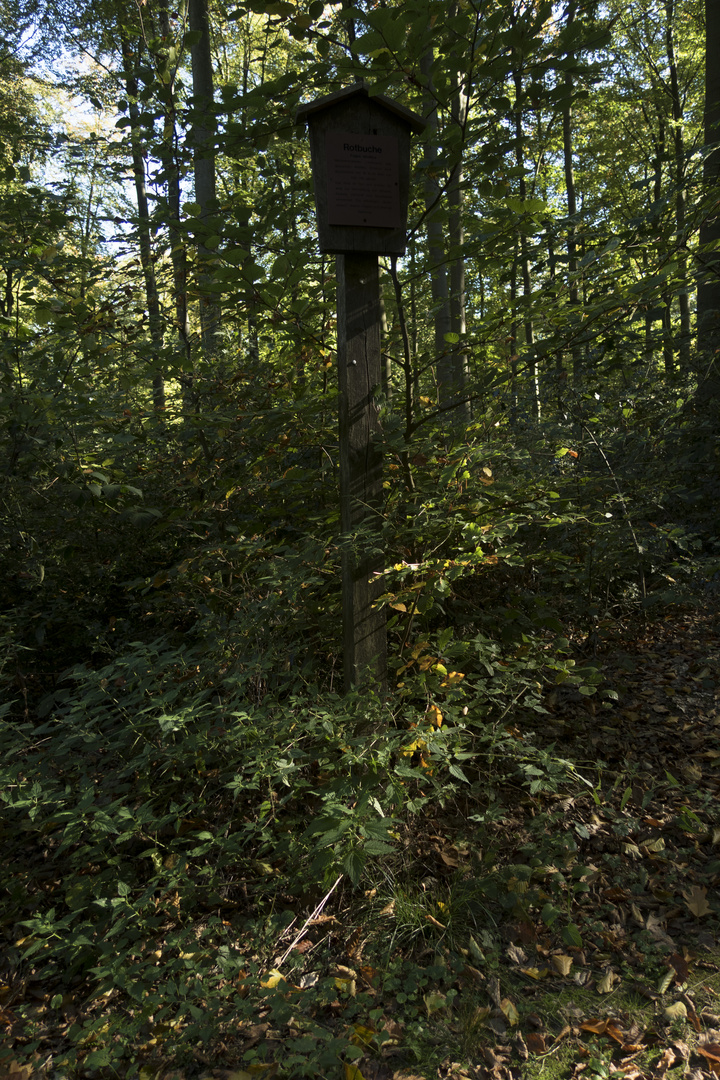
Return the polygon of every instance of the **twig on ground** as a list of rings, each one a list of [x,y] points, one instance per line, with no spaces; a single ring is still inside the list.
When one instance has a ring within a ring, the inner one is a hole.
[[[339,875],[335,882],[329,891],[323,898],[306,920],[301,929],[289,946],[280,958],[275,967],[277,970],[284,963],[290,953],[296,946],[303,937],[311,923],[320,916],[327,902],[335,890],[342,879],[343,875]]]

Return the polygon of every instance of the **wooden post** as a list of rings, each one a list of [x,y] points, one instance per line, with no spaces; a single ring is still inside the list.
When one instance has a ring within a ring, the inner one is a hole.
[[[376,573],[383,568],[382,552],[375,538],[382,524],[382,454],[376,397],[381,381],[381,311],[377,254],[345,254],[336,256],[337,286],[337,331],[338,347],[341,529],[345,537],[342,558],[342,592],[344,671],[345,687],[374,687],[383,693],[386,688],[386,616],[374,606],[382,591],[382,578]]]
[[[371,91],[361,82],[299,107],[296,121],[309,124],[320,252],[336,254],[337,280],[341,527],[343,532],[342,597],[345,689],[366,687],[386,691],[386,617],[374,606],[382,592],[382,553],[379,540],[383,500],[380,429],[376,396],[381,384],[381,309],[377,255],[403,255],[406,244],[406,226],[410,179],[410,136],[425,129],[424,121],[402,105]]]

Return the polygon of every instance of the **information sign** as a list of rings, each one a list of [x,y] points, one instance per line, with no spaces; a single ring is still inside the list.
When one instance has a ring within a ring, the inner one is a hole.
[[[326,131],[327,203],[328,223],[332,225],[396,229],[403,226],[400,201],[398,141],[393,135],[364,135],[340,131]]]

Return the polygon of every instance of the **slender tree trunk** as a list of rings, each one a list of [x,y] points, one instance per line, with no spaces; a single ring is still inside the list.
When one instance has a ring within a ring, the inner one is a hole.
[[[208,246],[208,241],[217,234],[218,225],[217,212],[215,145],[214,87],[208,6],[208,0],[189,0],[189,28],[194,37],[201,36],[191,44],[193,95],[191,110],[195,199],[200,208],[199,223],[202,233],[197,247],[201,334],[204,351],[209,355],[214,351],[220,318],[218,301],[211,291],[212,279],[211,273],[214,246]]]
[[[162,410],[165,405],[164,377],[161,367],[161,357],[163,346],[163,331],[152,249],[152,234],[145,176],[145,150],[141,120],[138,105],[138,88],[132,46],[121,31],[121,51],[123,63],[123,75],[129,108],[131,153],[138,214],[138,233],[140,258],[143,274],[148,312],[152,356],[153,378],[153,403],[156,410]]]
[[[524,230],[519,229],[520,267],[523,286],[525,344],[531,383],[531,412],[534,420],[539,420],[541,411],[537,365],[534,346],[534,329],[532,317],[531,295],[532,289],[527,238]],[[515,161],[518,172],[520,199],[524,202],[527,198],[527,186],[525,176],[524,147],[522,124],[523,93],[522,56],[517,53],[513,76],[515,91]]]
[[[185,409],[189,410],[192,381],[192,358],[187,291],[187,255],[184,238],[180,228],[181,172],[177,154],[177,125],[173,70],[162,71],[163,59],[157,55],[156,60],[160,68],[160,100],[163,110],[163,135],[158,151],[161,162],[166,192],[166,217],[173,274],[173,287],[175,311],[175,325],[178,336],[179,349],[182,354],[181,367],[184,373],[182,379]],[[167,0],[159,0],[157,12],[159,26],[160,44],[171,43],[173,39],[169,18]]]
[[[451,333],[459,339],[454,345],[453,370],[453,386],[454,396],[459,399],[456,417],[458,423],[467,426],[471,418],[470,406],[467,399],[469,359],[465,343],[467,330],[466,321],[465,264],[463,249],[464,236],[463,229],[463,152],[468,105],[468,99],[455,72],[451,76],[454,89],[451,107],[451,116],[461,135],[458,141],[458,159],[452,170],[448,192],[449,214],[449,236],[452,259],[450,266],[450,305]]]
[[[437,145],[438,117],[432,82],[433,53],[431,49],[421,59],[421,71],[428,81],[425,105],[425,114],[427,121],[424,137],[424,188],[433,309],[434,335],[434,349],[438,389],[438,402],[441,406],[450,404],[453,394],[453,379],[452,360],[448,338],[451,332],[450,298],[443,230],[438,211],[443,190],[438,175],[440,166]]]
[[[658,135],[653,137],[654,154],[653,165],[653,204],[657,205],[662,193],[662,164],[665,153],[665,124],[662,116],[658,115]],[[655,317],[651,309],[645,316],[645,349],[646,359],[652,359],[656,345],[656,341],[654,327]],[[662,329],[664,337],[665,322],[663,318]]]
[[[510,306],[511,318],[509,343],[510,347],[510,358],[509,356],[511,379],[510,410],[510,426],[514,427],[517,420],[518,405],[517,368],[519,340],[519,327],[517,289],[517,271],[519,260],[519,240],[517,230],[514,235],[514,241],[510,280]]]
[[[666,0],[665,6],[666,22],[665,32],[666,50],[670,76],[670,86],[673,123],[673,135],[675,183],[676,233],[680,287],[677,294],[680,314],[679,356],[681,369],[687,370],[690,352],[690,311],[688,290],[687,260],[684,254],[686,213],[685,170],[685,153],[682,123],[683,119],[683,106],[680,94],[675,53],[674,28],[676,15],[675,0]]]
[[[573,78],[571,72],[566,72],[564,79],[565,94],[563,108],[563,158],[568,220],[567,244],[568,264],[568,295],[569,303],[574,312],[578,310],[579,294],[577,280],[578,263],[577,254],[577,235],[576,220],[577,208],[573,158],[573,126],[572,99],[574,87]],[[582,379],[582,367],[581,350],[576,344],[571,349],[573,386],[578,389]],[[576,0],[569,0],[566,15],[566,26],[572,27],[576,14]],[[573,59],[571,53],[567,59]]]
[[[698,389],[698,396],[702,399],[720,396],[720,365],[716,362],[720,343],[720,155],[720,145],[706,159],[704,169],[704,183],[706,191],[706,204],[704,220],[700,232],[700,259],[702,267],[698,288],[697,307],[698,347],[708,360],[707,376]],[[705,24],[706,28],[705,63],[704,141],[706,146],[720,144],[720,8],[715,0],[705,0]],[[710,245],[715,245],[716,250],[708,250]]]

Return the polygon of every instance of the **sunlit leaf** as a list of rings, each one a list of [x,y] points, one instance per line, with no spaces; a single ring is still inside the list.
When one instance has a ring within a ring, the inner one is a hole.
[[[506,998],[501,1000],[500,1005],[501,1010],[511,1027],[517,1025],[519,1021],[519,1014],[517,1008],[511,1000]]]
[[[688,890],[683,892],[686,904],[690,911],[697,917],[701,917],[708,913],[711,909],[707,899],[707,888],[695,885]]]
[[[598,982],[596,985],[597,992],[601,994],[606,994],[611,992],[615,984],[619,980],[619,976],[614,972],[609,970]]]
[[[447,1005],[447,999],[446,995],[436,991],[432,991],[424,995],[423,999],[425,1004],[428,1016],[446,1007]]]
[[[663,1009],[663,1014],[666,1020],[671,1021],[685,1019],[687,1018],[687,1008],[683,1001],[677,1001]]]
[[[563,954],[553,954],[550,958],[552,965],[560,975],[565,976],[569,975],[571,969],[573,964],[573,959],[571,956]]]

